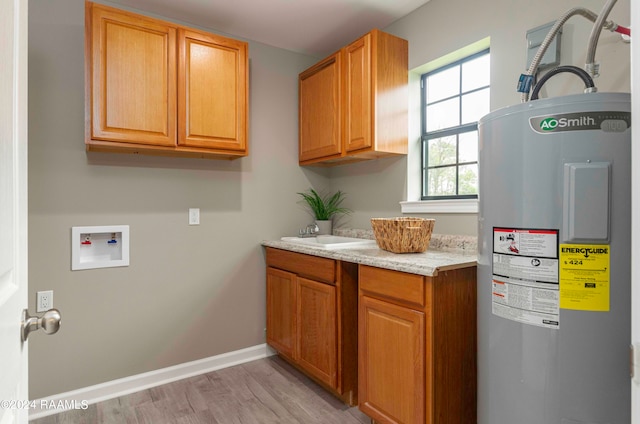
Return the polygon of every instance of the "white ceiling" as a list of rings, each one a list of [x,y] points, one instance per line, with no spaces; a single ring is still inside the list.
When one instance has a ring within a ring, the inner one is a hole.
[[[266,44],[305,54],[321,57],[329,54],[374,28],[383,28],[397,19],[406,15],[430,0],[111,0],[111,2],[158,15],[213,29],[238,37],[262,42]]]

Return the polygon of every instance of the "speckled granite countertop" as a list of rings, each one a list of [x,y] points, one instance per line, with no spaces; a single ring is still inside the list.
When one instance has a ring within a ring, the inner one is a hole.
[[[369,248],[328,250],[311,246],[277,240],[263,241],[261,245],[290,251],[372,266],[426,276],[436,276],[439,271],[475,266],[477,259],[477,237],[439,235],[433,234],[429,247],[425,253],[413,253],[397,254],[382,250],[377,247]],[[333,235],[373,239],[373,233],[368,230],[345,230],[335,229]]]

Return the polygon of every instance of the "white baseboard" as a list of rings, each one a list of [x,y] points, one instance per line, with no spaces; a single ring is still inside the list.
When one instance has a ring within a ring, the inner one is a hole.
[[[31,420],[73,409],[85,408],[91,404],[129,394],[182,379],[237,365],[274,355],[275,351],[265,344],[261,344],[243,349],[202,359],[119,379],[32,401],[33,406],[29,411],[29,419]]]

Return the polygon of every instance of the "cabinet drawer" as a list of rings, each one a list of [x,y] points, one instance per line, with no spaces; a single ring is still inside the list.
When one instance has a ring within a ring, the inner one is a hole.
[[[368,295],[372,297],[395,300],[401,303],[407,303],[411,305],[425,307],[425,286],[424,277],[419,275],[384,269],[364,265],[360,265],[359,270],[359,279],[360,289]]]
[[[267,265],[276,268],[292,272],[300,276],[331,284],[335,284],[336,278],[336,266],[334,260],[272,248],[266,248],[266,257]]]

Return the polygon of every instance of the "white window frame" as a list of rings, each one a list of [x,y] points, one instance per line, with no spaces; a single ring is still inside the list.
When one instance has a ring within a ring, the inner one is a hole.
[[[400,202],[402,214],[434,213],[439,214],[478,214],[478,199],[454,199],[432,200],[421,200],[422,181],[421,144],[420,97],[421,93],[420,83],[421,75],[487,49],[490,45],[490,37],[479,41],[426,64],[413,69],[409,73],[409,100],[410,104],[409,111],[409,146],[407,158],[407,187],[406,200]]]

